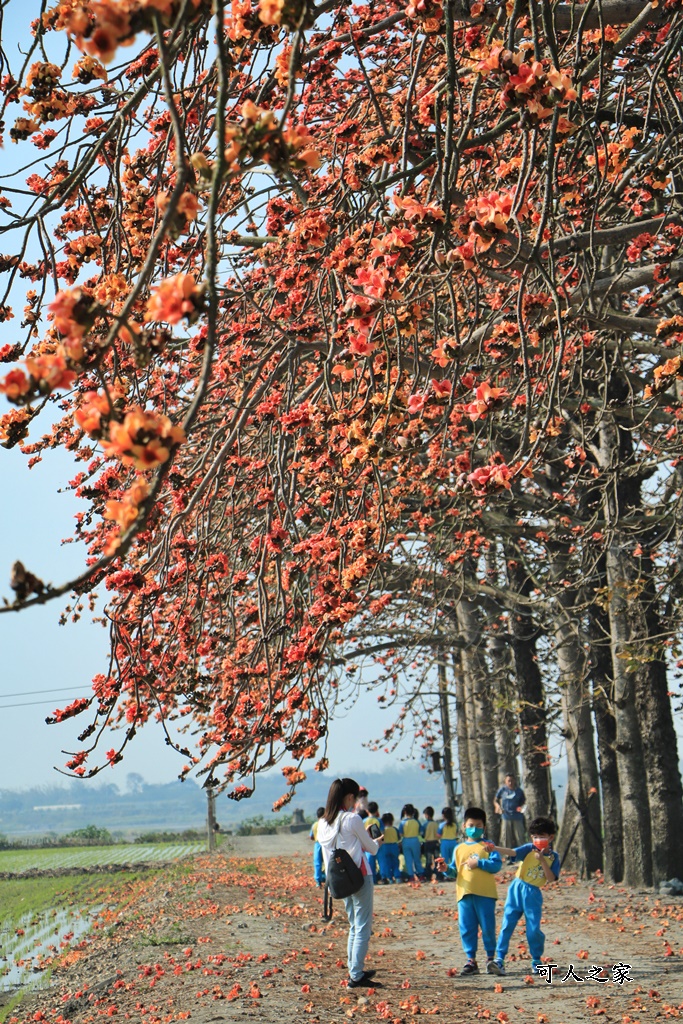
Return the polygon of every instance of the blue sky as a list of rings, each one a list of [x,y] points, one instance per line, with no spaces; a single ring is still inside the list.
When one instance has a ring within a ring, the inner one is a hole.
[[[66,759],[62,751],[80,749],[76,734],[84,727],[84,718],[47,727],[44,717],[79,696],[87,696],[93,674],[107,669],[108,632],[85,614],[78,623],[59,626],[59,616],[68,601],[61,599],[46,605],[0,615],[0,650],[3,656],[0,677],[0,761],[3,787],[20,789],[56,781],[55,766],[62,767]],[[85,551],[81,545],[60,543],[73,532],[73,514],[83,505],[70,493],[57,493],[73,473],[70,457],[62,452],[50,452],[31,470],[26,469],[26,459],[18,449],[0,451],[0,597],[13,598],[9,585],[10,567],[17,558],[45,582],[59,584],[82,571]],[[396,763],[395,758],[365,749],[362,744],[380,735],[391,719],[390,712],[380,710],[374,697],[364,693],[353,712],[340,712],[332,731],[329,752],[333,771],[382,771]],[[128,772],[138,772],[149,782],[173,781],[186,760],[166,746],[161,728],[152,722],[139,732],[119,765],[97,777],[123,786]],[[101,753],[116,743],[106,738],[101,745]],[[35,422],[32,436],[39,436],[41,429]]]
[[[93,674],[107,669],[107,631],[84,616],[77,624],[58,625],[66,599],[42,606],[0,616],[0,651],[2,655],[0,678],[0,761],[3,787],[24,788],[56,780],[54,766],[62,767],[67,758],[61,751],[80,749],[76,736],[84,727],[83,719],[47,727],[44,717],[78,696],[87,696]],[[17,558],[37,576],[56,585],[76,575],[84,566],[85,548],[60,542],[73,533],[73,515],[84,506],[71,493],[57,493],[77,471],[66,452],[51,452],[29,472],[19,448],[8,451],[0,448],[0,597],[13,598],[9,585],[10,568]],[[391,714],[380,711],[373,696],[367,696],[351,714],[339,714],[329,748],[333,771],[382,770],[393,762],[385,755],[364,750],[362,743],[378,736],[390,724]],[[186,760],[166,746],[161,728],[150,722],[127,748],[124,762],[98,777],[124,785],[126,773],[139,772],[149,782],[172,781]],[[18,45],[26,50],[30,20],[39,10],[39,2],[9,3],[4,10],[3,42],[12,64],[20,64]],[[8,144],[3,151],[2,174],[7,176],[27,159],[36,159],[39,165],[31,169],[41,173],[45,155],[26,147]],[[21,287],[11,297],[16,319],[0,325],[0,345],[17,341],[24,293]],[[50,409],[32,424],[29,441],[37,439],[53,422]],[[117,744],[108,740],[101,745],[102,752]],[[0,395],[0,412],[10,407]],[[14,106],[10,115],[21,112]]]
[[[0,615],[0,646],[3,670],[0,679],[0,746],[4,785],[19,788],[55,780],[54,765],[62,766],[66,759],[61,749],[78,749],[76,734],[84,726],[78,721],[47,727],[44,717],[78,696],[86,696],[92,676],[106,667],[107,631],[84,617],[78,624],[59,625],[59,615],[67,601],[61,600],[17,613]],[[3,489],[0,504],[0,595],[12,598],[9,583],[10,566],[17,558],[46,582],[60,583],[82,568],[84,549],[75,545],[61,545],[61,539],[70,535],[78,502],[72,495],[56,493],[70,475],[69,459],[55,452],[29,471],[26,467],[26,458],[16,448],[10,451],[0,450],[0,481]],[[121,767],[126,771],[138,771],[153,782],[175,777],[181,766],[160,738],[156,745],[145,739]]]
[[[44,717],[78,696],[87,696],[93,674],[107,669],[108,632],[84,616],[78,624],[58,625],[65,600],[17,613],[0,615],[0,651],[2,655],[0,678],[0,760],[3,788],[24,788],[56,781],[55,766],[62,767],[67,757],[61,752],[79,750],[77,734],[83,727],[83,719],[47,727]],[[0,596],[11,597],[9,578],[11,565],[17,558],[43,580],[58,584],[82,571],[85,552],[82,546],[60,544],[73,531],[73,516],[81,505],[71,493],[57,493],[75,471],[66,452],[50,453],[30,471],[20,450],[0,451]],[[398,758],[365,749],[363,744],[381,735],[392,719],[392,713],[378,708],[374,695],[362,693],[354,710],[338,713],[332,728],[328,752],[333,772],[345,773],[390,770]],[[162,729],[150,722],[127,748],[123,762],[98,778],[124,786],[127,773],[138,772],[149,782],[173,781],[186,760],[165,745]],[[17,41],[26,37],[26,27],[39,5],[30,0],[28,4],[9,3],[5,9],[4,43],[13,58]],[[3,174],[9,173],[26,155],[26,148],[8,145],[3,152]],[[15,341],[23,300],[19,295],[15,304],[16,319],[1,326],[0,343]],[[32,424],[31,441],[50,425],[43,416],[41,424]],[[116,745],[116,738],[105,737],[101,745],[102,761],[106,749]],[[8,406],[0,395],[0,412]]]

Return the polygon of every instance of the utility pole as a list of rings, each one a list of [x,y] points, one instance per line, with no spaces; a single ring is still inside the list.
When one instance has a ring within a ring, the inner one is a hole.
[[[209,853],[215,852],[216,847],[216,828],[215,805],[215,794],[212,787],[207,787],[207,848]]]
[[[455,812],[456,806],[456,797],[454,785],[450,717],[448,697],[448,686],[444,650],[440,647],[437,660],[439,704],[443,745],[443,770],[447,805]]]

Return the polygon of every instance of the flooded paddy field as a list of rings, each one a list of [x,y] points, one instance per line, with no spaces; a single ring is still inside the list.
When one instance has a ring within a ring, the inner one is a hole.
[[[102,847],[12,850],[0,851],[0,1022],[4,1021],[26,993],[49,986],[53,967],[78,955],[91,931],[105,928],[112,913],[126,903],[139,879],[163,870],[173,863],[184,864],[189,868],[203,848],[201,843],[131,844]]]

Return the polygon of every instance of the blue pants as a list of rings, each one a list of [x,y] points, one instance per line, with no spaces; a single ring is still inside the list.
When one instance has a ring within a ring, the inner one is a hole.
[[[406,873],[410,876],[423,874],[423,869],[421,861],[421,845],[419,837],[402,838],[402,851],[404,856]]]
[[[497,943],[496,957],[503,961],[507,953],[512,935],[521,915],[525,916],[527,943],[534,967],[540,963],[544,950],[545,936],[540,927],[543,903],[542,889],[514,877],[510,884],[507,895],[501,928]]]
[[[384,843],[380,846],[377,857],[380,873],[383,880],[400,879],[401,875],[399,867],[398,843]]]
[[[440,855],[445,861],[447,866],[450,866],[453,858],[454,851],[458,843],[458,839],[441,839],[440,848]]]
[[[319,842],[314,843],[313,857],[314,877],[316,884],[320,884],[325,881],[325,875],[322,848]]]
[[[349,922],[349,932],[347,948],[348,967],[349,975],[352,980],[357,980],[361,978],[364,972],[364,961],[368,949],[372,927],[374,882],[372,876],[369,874],[364,876],[364,885],[359,891],[344,900],[345,907]]]
[[[425,872],[428,878],[431,878],[436,871],[435,866],[435,858],[440,854],[440,845],[438,840],[425,840],[424,844],[425,862]]]
[[[471,960],[476,960],[479,927],[481,928],[482,942],[488,958],[492,958],[495,954],[495,908],[496,900],[492,897],[470,894],[466,894],[458,903],[458,918],[461,940],[466,957]]]
[[[375,883],[379,881],[380,875],[377,856],[366,853],[365,857]]]

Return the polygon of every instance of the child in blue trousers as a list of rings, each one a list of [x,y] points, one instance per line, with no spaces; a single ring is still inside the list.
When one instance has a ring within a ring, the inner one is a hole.
[[[418,880],[423,878],[424,874],[421,859],[420,823],[415,817],[415,809],[412,804],[406,804],[402,810],[398,831],[401,838],[401,842],[405,863],[405,870],[409,880],[413,879]]]
[[[381,832],[382,830],[379,815],[379,808],[377,802],[368,802],[368,816],[362,820],[366,831],[370,831],[373,825]],[[366,853],[365,856],[372,873],[374,883],[377,884],[380,880],[380,871],[377,856]],[[377,836],[371,833],[372,837],[376,838]]]
[[[529,832],[532,842],[515,849],[496,847],[496,851],[503,856],[512,856],[519,865],[516,876],[510,883],[504,908],[503,920],[496,947],[495,958],[486,966],[489,974],[504,975],[504,962],[514,930],[521,916],[525,916],[527,942],[534,972],[540,966],[544,950],[545,936],[540,927],[543,903],[542,886],[557,880],[560,872],[560,860],[558,854],[551,847],[556,831],[554,822],[550,818],[538,817],[530,823]]]
[[[381,824],[384,836],[384,840],[378,852],[377,857],[382,883],[387,884],[401,881],[401,874],[399,866],[399,832],[394,826],[394,819],[393,814],[387,812],[381,816]]]
[[[483,839],[486,823],[486,812],[480,808],[470,806],[465,812],[463,824],[466,838],[456,846],[449,871],[456,870],[456,893],[458,904],[458,920],[461,939],[467,960],[461,972],[463,976],[478,975],[479,969],[476,958],[479,928],[482,934],[482,941],[489,964],[493,959],[495,954],[495,907],[497,896],[495,875],[502,867],[501,857],[494,847]],[[441,860],[438,869],[443,870]]]
[[[437,878],[441,874],[436,867],[435,861],[439,854],[440,842],[439,838],[438,825],[434,820],[434,808],[428,805],[423,811],[424,821],[421,827],[421,833],[423,840],[423,846],[425,858],[425,873],[428,879],[431,879],[432,875],[436,874]]]
[[[325,881],[325,875],[322,848],[320,844],[317,840],[317,832],[320,821],[325,812],[325,807],[319,807],[316,813],[317,819],[311,827],[309,834],[310,840],[314,842],[313,856],[314,876],[315,883],[318,887],[322,887]]]
[[[444,861],[447,867],[451,864],[457,843],[458,830],[454,820],[454,814],[451,807],[444,807],[442,811],[442,820],[438,827],[438,832],[440,839],[440,859]]]

